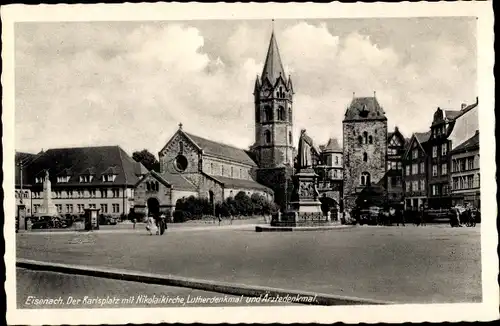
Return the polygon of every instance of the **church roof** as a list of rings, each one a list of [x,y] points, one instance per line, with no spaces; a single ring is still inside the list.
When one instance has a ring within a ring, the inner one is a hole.
[[[479,148],[479,130],[476,130],[476,132],[473,136],[462,143],[450,152],[452,153],[465,152],[465,151],[477,149]]]
[[[333,138],[330,138],[328,142],[325,146],[320,146],[320,150],[321,148],[323,152],[342,152],[342,149],[339,144],[337,139]]]
[[[34,184],[34,178],[47,169],[53,187],[58,187],[57,176],[64,172],[71,171],[70,180],[63,185],[68,186],[78,185],[79,186],[94,186],[104,184],[108,185],[111,183],[102,181],[101,175],[108,173],[112,170],[118,175],[112,185],[121,185],[132,186],[139,180],[141,168],[139,163],[132,159],[123,149],[118,146],[100,146],[96,147],[62,148],[54,149],[50,149],[40,154],[27,166],[26,173],[27,182]],[[83,184],[79,182],[79,176],[85,174],[91,174],[95,176],[91,182]]]
[[[377,120],[386,120],[385,114],[382,108],[377,101],[376,97],[355,97],[352,101],[345,114],[344,121],[354,121]]]
[[[227,177],[217,176],[209,176],[223,184],[226,188],[245,189],[254,189],[266,191],[272,193],[271,189],[259,183],[252,179],[251,180],[231,178]]]
[[[180,174],[169,173],[169,172],[158,173],[152,170],[149,172],[152,176],[162,183],[167,186],[171,186],[174,190],[183,190],[196,192],[197,190],[195,186],[186,179]]]
[[[278,78],[281,76],[286,83],[284,70],[275,36],[273,31],[271,37],[267,54],[261,78],[262,78],[262,84],[264,84],[265,77],[269,80],[272,85],[274,85]]]
[[[188,133],[184,132],[204,153],[210,155],[240,163],[253,166],[256,166],[256,164],[247,151],[228,145],[210,140]]]

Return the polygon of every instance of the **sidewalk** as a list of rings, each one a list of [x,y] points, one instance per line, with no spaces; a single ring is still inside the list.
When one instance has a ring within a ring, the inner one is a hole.
[[[52,230],[34,230],[30,231],[20,230],[19,234],[35,235],[60,234],[90,233],[107,234],[121,234],[142,233],[146,233],[145,224],[143,223],[137,223],[135,230],[131,224],[129,228],[114,228],[105,226],[98,230],[89,231],[81,230],[54,229]],[[253,230],[258,226],[262,226],[266,224],[239,224],[229,225],[231,224],[221,225],[216,224],[198,225],[168,224],[168,227],[165,233],[178,232],[201,231],[233,230],[240,230],[244,229]]]

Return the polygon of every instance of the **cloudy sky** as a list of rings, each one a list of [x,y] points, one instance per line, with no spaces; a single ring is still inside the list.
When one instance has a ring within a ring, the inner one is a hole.
[[[15,27],[16,103],[16,150],[34,152],[49,148],[94,145],[121,145],[128,153],[145,148],[156,154],[182,122],[186,131],[243,148],[250,146],[254,139],[253,88],[256,76],[261,74],[272,28],[271,21],[225,21],[45,23],[17,23]],[[294,126],[296,130],[305,128],[318,145],[324,143],[331,137],[342,138],[342,121],[344,113],[355,91],[357,96],[371,96],[374,92],[387,113],[389,130],[396,125],[408,136],[415,131],[426,131],[437,106],[456,109],[464,102],[472,103],[477,95],[476,82],[476,19],[463,18],[394,19],[276,20],[274,27],[283,63],[294,84]]]

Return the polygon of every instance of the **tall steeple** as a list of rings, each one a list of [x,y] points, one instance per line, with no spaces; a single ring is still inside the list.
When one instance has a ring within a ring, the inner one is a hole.
[[[293,144],[293,89],[290,77],[286,78],[276,40],[274,30],[271,37],[267,54],[261,78],[257,77],[254,88],[255,116],[255,143],[253,147],[255,151],[257,159],[261,168],[272,168],[281,167],[285,165],[293,166],[293,155],[294,151]]]
[[[264,80],[267,78],[273,87],[277,79],[281,76],[286,83],[286,78],[277,43],[273,30],[270,41],[265,63],[262,74],[262,84],[264,84]]]

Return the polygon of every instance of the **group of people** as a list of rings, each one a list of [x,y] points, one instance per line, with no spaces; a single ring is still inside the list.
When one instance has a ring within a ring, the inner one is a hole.
[[[452,208],[452,216],[450,220],[450,225],[453,227],[463,227],[464,225],[468,227],[475,227],[477,222],[480,218],[480,211],[469,206],[461,210],[459,207]]]
[[[156,218],[151,215],[150,214],[147,218],[146,225],[146,229],[149,233],[151,235],[155,234],[156,235],[163,235],[165,231],[167,228],[167,223],[165,215],[161,214],[158,218],[157,216]]]

